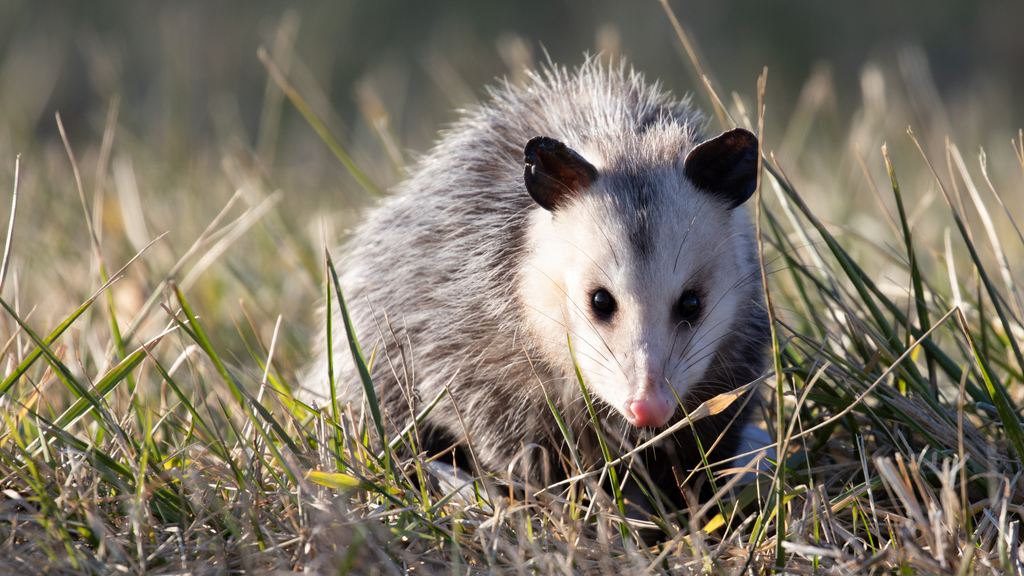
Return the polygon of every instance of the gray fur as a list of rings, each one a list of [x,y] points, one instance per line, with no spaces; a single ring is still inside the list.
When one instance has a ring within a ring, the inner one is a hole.
[[[533,213],[540,210],[523,187],[523,147],[532,136],[543,135],[563,141],[598,167],[603,189],[630,241],[611,247],[615,259],[648,267],[665,219],[732,218],[730,211],[683,182],[681,164],[688,151],[702,140],[702,119],[686,101],[676,101],[632,71],[605,68],[592,59],[573,72],[553,67],[532,76],[526,86],[504,86],[490,90],[490,103],[467,111],[379,207],[371,210],[346,246],[338,266],[347,303],[366,358],[376,349],[372,375],[390,431],[402,427],[450,381],[451,401],[444,399],[420,428],[423,444],[437,451],[469,435],[475,453],[486,472],[503,471],[525,445],[544,448],[558,475],[563,441],[544,398],[545,388],[567,421],[588,464],[600,461],[567,353],[551,353],[553,342],[565,343],[565,330],[550,334],[550,343],[535,335],[529,294],[523,295]],[[689,355],[712,358],[703,374],[694,374],[683,399],[688,411],[717,394],[755,379],[764,368],[767,320],[761,306],[761,286],[749,217],[742,206],[734,217],[746,221],[732,238],[673,239],[672,256],[682,260],[695,258],[689,248],[728,245],[734,277],[728,288],[738,303],[728,314],[725,334]],[[334,357],[341,400],[358,405],[363,397],[339,317],[335,311]],[[698,461],[692,432],[685,429],[663,447],[671,462],[689,471]],[[328,391],[326,353],[322,337],[318,359],[304,382],[308,395],[322,402]],[[738,412],[736,405],[718,416],[701,421],[697,429],[706,450]],[[634,428],[598,397],[602,417],[631,443],[647,432]],[[666,203],[667,194],[695,195],[688,205],[700,207],[699,214],[665,214],[679,203]],[[746,417],[742,414],[715,454],[725,458]],[[707,261],[693,276],[713,276],[715,259]],[[665,488],[676,485],[671,475],[658,480]],[[720,296],[708,294],[708,307]]]

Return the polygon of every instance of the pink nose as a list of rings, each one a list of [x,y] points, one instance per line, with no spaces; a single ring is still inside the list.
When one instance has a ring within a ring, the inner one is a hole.
[[[635,400],[628,406],[626,417],[631,424],[638,427],[659,427],[665,425],[669,420],[674,412],[674,406],[665,400],[660,398],[648,398],[644,399]]]

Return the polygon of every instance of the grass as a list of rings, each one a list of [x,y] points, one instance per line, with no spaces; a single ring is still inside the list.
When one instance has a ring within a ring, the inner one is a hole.
[[[969,169],[954,143],[936,146],[903,133],[886,148],[858,149],[856,134],[870,123],[852,124],[844,161],[856,176],[829,180],[813,169],[834,161],[810,144],[784,159],[765,149],[757,217],[774,327],[773,368],[764,381],[764,422],[782,455],[757,481],[724,498],[685,511],[685,522],[665,514],[653,519],[667,540],[644,546],[636,525],[622,521],[621,494],[602,495],[601,479],[629,474],[614,443],[600,438],[607,465],[584,472],[556,489],[507,493],[491,482],[474,482],[456,493],[431,488],[427,463],[396,448],[415,441],[414,431],[378,446],[366,431],[384,428],[366,369],[361,374],[371,409],[307,406],[293,397],[317,322],[311,312],[322,290],[329,306],[345,306],[330,255],[320,245],[328,232],[306,233],[284,214],[270,169],[249,152],[203,150],[193,182],[225,192],[173,200],[139,191],[134,178],[153,182],[164,169],[144,152],[108,161],[124,133],[112,104],[102,141],[76,161],[71,143],[43,151],[13,171],[16,214],[0,277],[3,378],[0,394],[0,573],[254,573],[301,570],[338,573],[734,573],[778,570],[859,573],[1018,573],[1022,565],[1024,365],[1020,263],[1024,245],[1017,223],[1024,153],[1019,132],[1011,154]],[[357,163],[373,151],[347,152],[276,67],[273,57],[261,50],[273,86],[280,86],[369,196],[379,185]],[[706,84],[720,123],[763,131],[762,79],[753,119],[738,95],[729,106]],[[46,205],[46,188],[77,191],[78,204]],[[365,367],[374,357],[356,342],[345,319],[352,354]],[[872,201],[846,203],[847,215],[827,206],[856,191]],[[97,167],[91,203],[78,166]],[[138,223],[148,221],[176,232],[156,240]],[[385,145],[393,138],[379,118],[366,118]],[[797,109],[795,123],[813,125],[814,110]],[[730,476],[713,472],[716,486],[730,488]],[[60,240],[49,219],[78,242]],[[994,181],[1016,191],[1001,198]],[[834,196],[802,192],[835,187]],[[709,404],[689,416],[694,419],[716,408]],[[888,126],[908,119],[894,112]],[[809,207],[823,204],[831,219]]]

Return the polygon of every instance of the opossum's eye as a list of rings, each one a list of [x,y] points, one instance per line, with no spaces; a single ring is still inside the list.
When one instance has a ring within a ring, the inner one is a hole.
[[[698,314],[700,310],[700,299],[698,293],[692,290],[688,290],[682,294],[677,304],[677,313],[683,321],[693,320]]]
[[[602,288],[597,290],[592,294],[591,303],[592,309],[599,315],[603,317],[609,317],[617,310],[617,304],[614,299],[608,291]]]

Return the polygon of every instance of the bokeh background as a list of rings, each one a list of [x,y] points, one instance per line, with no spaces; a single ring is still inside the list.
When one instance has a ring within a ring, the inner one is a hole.
[[[122,122],[147,140],[164,141],[169,160],[214,137],[213,100],[226,97],[236,102],[240,121],[252,137],[258,132],[266,75],[256,56],[257,45],[272,45],[284,16],[294,17],[294,53],[348,127],[359,123],[357,90],[362,82],[378,82],[396,130],[415,148],[429,145],[437,125],[453,117],[447,111],[483,94],[482,86],[503,75],[515,75],[525,49],[527,62],[541,60],[545,50],[556,63],[577,64],[584,52],[614,51],[679,93],[697,90],[688,64],[679,59],[679,44],[659,2],[484,1],[192,2],[73,2],[9,0],[0,7],[0,50],[3,114],[11,126],[10,142],[21,148],[56,136],[51,113],[61,109],[70,132],[83,139],[97,136],[89,116],[105,109],[112,94],[123,96]],[[784,122],[795,107],[802,85],[817,69],[829,70],[838,114],[847,114],[860,104],[861,78],[865,65],[892,66],[902,76],[914,76],[917,57],[927,61],[934,87],[959,128],[980,113],[1000,114],[1009,125],[1018,124],[1024,107],[1018,95],[1024,87],[1024,36],[1019,33],[1024,7],[1010,0],[831,3],[735,0],[700,2],[673,0],[670,4],[697,44],[720,90],[749,93],[763,66],[770,67],[770,121]],[[979,100],[1005,108],[978,107]],[[170,137],[181,130],[182,142]]]
[[[220,252],[217,265],[196,272],[190,290],[218,325],[229,326],[238,299],[245,299],[260,323],[283,314],[295,365],[301,364],[320,289],[319,244],[337,244],[372,199],[365,194],[293,107],[269,81],[256,49],[265,45],[318,116],[381,189],[392,186],[462,108],[487,99],[485,87],[547,60],[573,67],[588,53],[626,60],[679,95],[689,94],[707,112],[711,104],[658,0],[629,1],[270,1],[82,2],[6,0],[0,6],[0,216],[6,220],[16,154],[22,154],[21,203],[6,298],[39,309],[33,323],[63,316],[100,285],[72,169],[53,116],[59,111],[76,155],[108,268],[116,269],[147,241],[166,231],[167,235],[115,289],[118,309],[129,318],[239,188],[245,192],[226,222],[270,199],[272,209]],[[941,0],[842,2],[724,0],[715,2],[669,1],[696,46],[714,85],[732,111],[755,111],[757,76],[768,66],[764,149],[774,151],[812,207],[825,218],[883,246],[892,237],[854,152],[861,150],[875,185],[888,186],[879,146],[888,141],[923,237],[937,240],[950,221],[935,181],[904,131],[912,125],[947,185],[955,183],[946,163],[946,138],[958,146],[970,171],[981,181],[977,154],[983,146],[994,169],[990,177],[1012,208],[1021,198],[1020,169],[1009,143],[1024,123],[1024,4],[1012,0],[962,1]],[[116,128],[105,153],[103,134],[116,103]],[[199,264],[189,260],[182,277]]]

